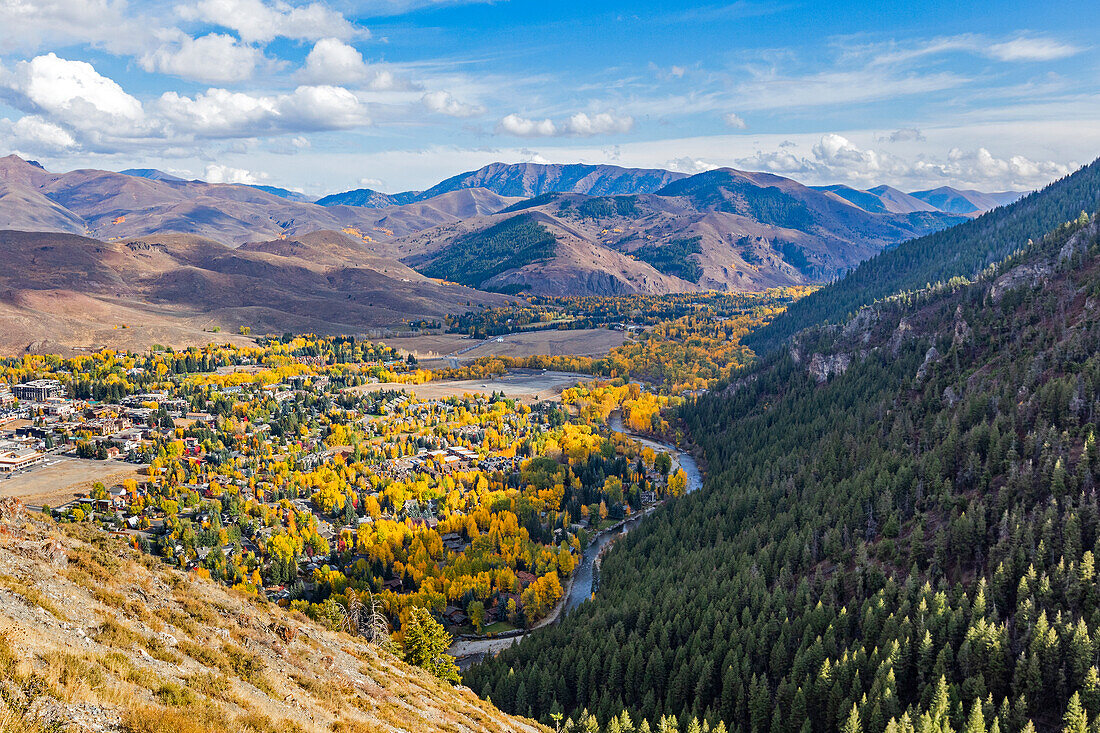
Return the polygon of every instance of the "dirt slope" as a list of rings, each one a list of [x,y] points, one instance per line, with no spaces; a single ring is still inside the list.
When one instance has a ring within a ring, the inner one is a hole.
[[[505,715],[464,688],[450,686],[351,635],[328,632],[301,616],[172,569],[130,548],[125,541],[79,525],[58,526],[41,515],[27,513],[17,501],[0,502],[0,703],[0,730],[38,733],[68,725],[66,731],[197,733],[303,731],[358,733],[393,731],[545,731],[537,724]]]

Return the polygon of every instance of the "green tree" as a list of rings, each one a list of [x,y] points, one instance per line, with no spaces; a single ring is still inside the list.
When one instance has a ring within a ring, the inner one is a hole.
[[[458,669],[453,657],[445,653],[452,640],[451,635],[436,621],[426,609],[412,606],[409,611],[402,633],[401,645],[405,662],[422,667],[438,678],[456,684],[460,681]]]

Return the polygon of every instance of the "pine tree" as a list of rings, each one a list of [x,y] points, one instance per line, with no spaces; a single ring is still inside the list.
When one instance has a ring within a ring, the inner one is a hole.
[[[1079,694],[1075,692],[1070,699],[1065,713],[1063,717],[1062,733],[1087,733],[1088,725],[1087,715],[1082,706]]]

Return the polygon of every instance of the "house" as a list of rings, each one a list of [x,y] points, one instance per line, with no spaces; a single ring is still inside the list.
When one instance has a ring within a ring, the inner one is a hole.
[[[461,626],[468,622],[469,618],[460,608],[453,606],[447,606],[444,610],[443,617],[447,622],[455,626]]]
[[[520,584],[521,588],[525,588],[533,583],[537,580],[536,576],[526,571],[517,571],[515,574]]]

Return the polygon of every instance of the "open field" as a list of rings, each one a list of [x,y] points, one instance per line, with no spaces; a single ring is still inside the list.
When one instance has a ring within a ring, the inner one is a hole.
[[[526,402],[557,399],[563,389],[593,378],[589,375],[566,372],[523,370],[492,379],[445,381],[435,381],[422,384],[383,383],[366,385],[350,388],[356,392],[369,392],[381,389],[405,389],[425,399],[441,398],[466,394],[502,392],[507,396]]]
[[[493,339],[481,342],[466,338],[459,334],[445,334],[385,339],[387,345],[414,354],[420,361],[438,359],[478,344],[476,348],[457,356],[460,362],[493,355],[518,357],[536,355],[559,355],[602,356],[625,341],[625,333],[606,329],[579,329],[524,332],[504,335],[500,343]]]
[[[74,498],[77,493],[90,493],[93,482],[100,481],[109,487],[127,478],[139,478],[140,465],[110,460],[104,461],[52,456],[47,462],[10,478],[0,479],[0,498],[16,497],[30,505],[39,506],[44,503],[53,506],[63,504]]]

